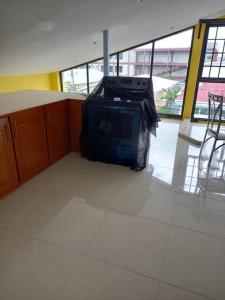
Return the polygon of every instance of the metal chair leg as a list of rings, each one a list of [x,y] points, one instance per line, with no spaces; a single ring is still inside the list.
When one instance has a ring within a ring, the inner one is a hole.
[[[214,141],[210,156],[208,164],[208,168],[210,168],[211,163],[215,149],[216,145],[217,139],[214,139]]]
[[[203,141],[202,142],[199,154],[199,160],[200,162],[201,158],[202,151],[204,147],[204,145],[206,141],[207,134],[207,130],[206,130]]]

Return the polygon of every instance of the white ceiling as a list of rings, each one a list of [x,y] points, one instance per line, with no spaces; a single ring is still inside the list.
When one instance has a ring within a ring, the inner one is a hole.
[[[111,52],[115,52],[152,39],[187,27],[197,23],[199,18],[219,16],[225,14],[225,0],[144,0],[139,4],[134,0],[0,0],[0,75],[11,75],[30,74],[55,71],[73,66],[102,56],[102,32],[105,28],[110,30],[110,44]]]

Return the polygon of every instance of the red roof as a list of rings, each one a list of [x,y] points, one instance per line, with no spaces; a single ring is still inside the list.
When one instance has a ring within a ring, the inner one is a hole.
[[[202,102],[208,103],[208,93],[210,92],[219,95],[223,95],[225,98],[225,83],[223,83],[201,82],[199,85],[199,87],[197,97],[197,101]],[[178,98],[178,100],[182,100],[183,99],[183,95],[180,95]]]
[[[225,83],[207,83],[203,82],[205,83],[200,83],[197,96],[197,100],[203,102],[207,102],[208,100],[208,93],[210,92],[219,95],[224,95],[225,97]]]

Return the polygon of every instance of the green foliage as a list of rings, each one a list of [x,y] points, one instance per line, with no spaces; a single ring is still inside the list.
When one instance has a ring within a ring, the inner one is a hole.
[[[181,90],[181,88],[178,84],[177,86],[171,87],[173,88],[163,89],[164,94],[161,97],[161,99],[166,100],[166,106],[170,108],[175,101],[179,95]]]
[[[170,114],[171,113],[170,108],[166,107],[168,106],[165,106],[158,108],[158,110],[157,110],[159,114]]]

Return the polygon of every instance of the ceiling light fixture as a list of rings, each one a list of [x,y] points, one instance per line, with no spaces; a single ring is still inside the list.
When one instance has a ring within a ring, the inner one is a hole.
[[[136,0],[136,3],[139,4],[143,3],[143,0]]]

